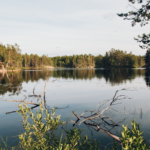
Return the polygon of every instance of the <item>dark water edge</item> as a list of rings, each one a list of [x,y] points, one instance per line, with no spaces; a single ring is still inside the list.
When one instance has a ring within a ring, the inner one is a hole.
[[[149,70],[141,69],[106,69],[102,68],[98,69],[78,69],[60,68],[62,69],[42,70],[28,70],[17,72],[11,72],[0,74],[0,104],[0,116],[1,120],[0,125],[0,135],[3,137],[7,136],[8,144],[13,146],[18,143],[18,138],[15,136],[23,132],[23,129],[20,121],[22,116],[16,113],[6,114],[6,112],[10,112],[18,109],[16,105],[20,103],[13,103],[2,101],[5,100],[23,100],[25,95],[29,96],[33,93],[33,89],[37,83],[35,90],[36,94],[40,93],[43,88],[47,78],[51,81],[59,77],[55,82],[47,84],[46,91],[46,104],[48,108],[58,107],[61,108],[66,108],[64,109],[56,109],[56,114],[61,114],[61,120],[65,121],[69,118],[75,121],[76,117],[72,113],[73,110],[79,115],[86,110],[94,110],[98,103],[103,100],[108,99],[113,97],[117,89],[128,88],[128,91],[120,91],[119,95],[126,95],[133,99],[127,99],[120,102],[121,104],[114,106],[116,110],[120,111],[124,110],[124,106],[128,114],[122,114],[115,112],[111,110],[107,111],[104,115],[112,118],[116,122],[121,122],[119,126],[111,132],[119,136],[122,130],[122,124],[128,124],[130,128],[130,122],[134,117],[137,122],[142,122],[142,128],[144,131],[144,138],[149,140],[149,114],[150,105],[149,98],[150,95],[149,90],[150,81],[149,80],[150,74]],[[106,145],[113,142],[112,138],[107,135],[103,132],[96,132],[92,129],[89,129],[86,125],[82,124],[75,127],[83,129],[83,135],[87,134],[91,140],[96,139],[101,142],[101,145]],[[29,97],[26,101],[30,101],[37,102],[37,98],[33,97]],[[66,127],[71,128],[73,124],[68,123]],[[57,134],[60,135],[62,131],[60,127]],[[36,112],[36,108],[32,111]],[[122,120],[125,118],[126,118],[123,122]],[[66,107],[69,105],[68,109]],[[106,105],[103,109],[107,107]]]
[[[118,85],[122,83],[127,81],[131,81],[137,77],[143,76],[147,76],[149,75],[149,71],[145,72],[145,70],[143,69],[103,69],[105,68],[97,69],[81,69],[65,68],[61,68],[61,69],[41,70],[27,70],[16,72],[12,72],[0,73],[0,85],[1,89],[0,94],[5,94],[7,91],[12,92],[13,90],[13,93],[17,92],[17,86],[21,86],[21,83],[25,82],[27,83],[31,81],[32,82],[37,81],[41,79],[46,80],[47,77],[61,78],[65,79],[90,80],[94,78],[100,79],[103,78],[108,82],[111,83],[112,86],[118,84]],[[15,86],[12,89],[11,84]],[[7,86],[5,86],[9,84],[11,85]],[[145,81],[147,82],[147,78]]]

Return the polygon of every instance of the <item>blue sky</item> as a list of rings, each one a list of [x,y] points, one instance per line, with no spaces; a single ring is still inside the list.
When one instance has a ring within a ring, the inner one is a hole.
[[[20,0],[0,0],[0,42],[3,44],[13,44],[17,43],[20,47],[23,54],[26,53],[31,54],[31,53],[40,55],[45,54],[49,56],[55,56],[79,54],[91,54],[96,55],[100,54],[104,55],[106,51],[108,51],[112,48],[123,50],[128,52],[132,51],[133,54],[140,55],[145,55],[145,50],[140,49],[137,42],[133,38],[140,34],[148,32],[149,25],[141,28],[140,25],[134,26],[136,27],[131,27],[131,21],[125,21],[121,18],[116,15],[117,13],[126,12],[132,9],[128,4],[128,0],[54,0],[28,0],[24,1]]]

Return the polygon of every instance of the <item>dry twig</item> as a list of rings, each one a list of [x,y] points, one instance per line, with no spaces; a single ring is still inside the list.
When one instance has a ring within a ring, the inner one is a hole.
[[[92,111],[88,111],[89,110],[84,111],[80,116],[80,118],[73,110],[73,113],[77,118],[76,122],[73,123],[73,127],[75,125],[81,125],[81,123],[83,123],[88,126],[93,128],[97,131],[102,131],[104,132],[116,140],[120,142],[120,138],[119,137],[115,135],[110,132],[114,127],[119,126],[119,123],[117,123],[114,121],[109,117],[104,116],[103,114],[110,109],[119,113],[121,113],[128,114],[125,111],[125,105],[124,107],[124,111],[120,112],[113,108],[111,108],[115,105],[121,104],[115,102],[118,101],[126,99],[130,99],[130,98],[124,95],[121,95],[117,96],[118,92],[127,89],[120,89],[122,90],[117,90],[114,95],[112,99],[105,100],[100,102],[96,107],[96,109]],[[101,110],[101,109],[104,105],[108,103],[109,101],[110,103],[105,109]],[[88,112],[92,113],[90,114],[92,115],[84,116],[83,115]],[[111,129],[106,128],[108,127],[111,127]],[[81,118],[84,118],[82,121]]]

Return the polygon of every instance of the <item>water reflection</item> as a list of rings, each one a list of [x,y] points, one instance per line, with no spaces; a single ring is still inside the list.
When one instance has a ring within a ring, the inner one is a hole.
[[[55,107],[56,111],[56,114],[61,115],[61,121],[65,121],[69,118],[74,121],[76,121],[76,117],[71,114],[74,110],[81,119],[80,114],[82,114],[84,110],[94,110],[97,105],[100,102],[106,99],[112,98],[118,89],[123,88],[130,87],[131,91],[120,91],[119,95],[126,95],[134,99],[131,99],[119,101],[120,105],[114,105],[114,109],[120,112],[124,110],[130,115],[123,114],[112,110],[106,111],[104,115],[107,116],[117,123],[120,122],[120,126],[118,126],[113,130],[111,132],[119,137],[122,130],[122,125],[130,124],[130,119],[131,121],[134,117],[138,123],[142,121],[142,131],[149,131],[149,126],[147,122],[149,115],[149,91],[146,85],[149,86],[149,81],[147,77],[150,77],[150,73],[146,70],[140,69],[55,69],[51,70],[30,70],[15,72],[0,73],[0,94],[4,95],[1,99],[1,107],[0,111],[1,117],[0,132],[3,137],[7,135],[14,136],[19,134],[23,131],[22,126],[20,122],[20,116],[16,113],[12,113],[18,110],[17,104],[20,103],[19,101],[23,100],[25,95],[28,97],[25,102],[35,103],[39,103],[38,99],[36,95],[41,93],[47,80],[47,77],[53,77],[48,80],[53,82],[53,78],[61,78],[53,84],[47,84],[46,91],[46,101],[44,101],[45,106],[49,109]],[[95,130],[90,128],[91,125],[87,122],[89,124],[80,124],[79,128],[83,129],[83,135],[87,134],[90,139],[96,139],[100,141],[105,145],[109,143],[113,142],[111,138],[107,137],[104,133],[100,132],[95,132]],[[70,122],[67,127],[71,129],[72,125]],[[132,89],[134,87],[138,87],[138,91]],[[40,98],[44,99],[43,92]],[[14,138],[9,138],[10,143]],[[11,97],[7,94],[15,94]],[[6,112],[11,113],[9,115],[5,115]],[[33,107],[30,103],[28,107]],[[122,119],[128,117],[130,117],[125,120]],[[149,134],[144,134],[146,140],[146,136]],[[22,91],[20,95],[15,95],[21,92]],[[102,107],[102,110],[106,108],[107,107]],[[109,119],[109,124],[112,124],[110,120]],[[34,113],[37,109],[33,109]],[[101,120],[105,123],[106,119],[105,120]],[[120,86],[113,86],[115,85],[122,85]],[[18,100],[18,103],[14,102]],[[11,100],[13,102],[8,102]],[[102,123],[103,126],[103,122],[98,122]]]
[[[103,78],[105,79],[107,83],[111,84],[111,86],[118,85],[124,83],[128,82],[126,81],[131,81],[137,77],[142,77],[146,76],[145,80],[148,87],[150,84],[149,78],[150,76],[150,72],[142,69],[55,69],[53,70],[29,70],[16,72],[12,72],[0,73],[0,94],[2,94],[2,95],[9,91],[10,92],[13,94],[19,94],[19,93],[22,88],[22,83],[24,82],[28,83],[29,81],[32,82],[40,80],[40,79],[45,80],[46,80],[47,77],[52,77],[68,79],[81,80],[90,80],[94,78],[102,79]]]
[[[145,74],[145,81],[147,86],[150,87],[150,70],[148,69],[146,69]]]
[[[109,82],[112,86],[114,85],[118,85],[124,83],[128,82],[126,81],[131,81],[137,77],[142,77],[142,76],[144,77],[145,70],[135,69],[112,69],[108,70],[102,70],[104,71],[98,74],[97,72],[98,76],[100,74],[102,74],[106,81],[107,82]]]
[[[13,94],[19,94],[22,88],[22,82],[24,81],[23,79],[22,72],[12,72],[14,73],[10,72],[12,73],[8,72],[9,73],[5,72],[7,73],[0,73],[0,94],[3,95],[8,92],[11,92],[13,96]]]

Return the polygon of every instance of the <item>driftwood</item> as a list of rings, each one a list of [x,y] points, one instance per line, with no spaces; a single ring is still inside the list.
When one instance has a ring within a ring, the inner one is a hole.
[[[19,109],[18,111],[14,111],[8,112],[5,114],[9,114],[21,111]],[[30,109],[33,109],[39,106],[40,105],[35,105],[37,106],[30,107]]]
[[[28,102],[21,100],[4,100],[7,102],[22,102],[28,104],[32,104],[38,106],[40,105],[35,103],[29,102]]]
[[[73,126],[75,126],[78,122],[80,120],[80,116],[79,118],[78,116],[73,110],[73,114],[77,117],[77,119],[74,123]]]
[[[78,116],[73,110],[73,114],[79,119],[77,120],[80,120],[80,116],[79,118]]]
[[[28,102],[21,100],[4,100],[7,102],[23,102],[23,103],[35,105],[36,106],[30,107],[31,109],[35,108],[39,106],[40,105],[35,103],[29,102]],[[6,114],[14,113],[20,111],[19,109],[18,111],[16,111],[6,112]]]
[[[78,122],[80,119],[77,119],[76,122],[74,122],[73,126],[75,126]]]
[[[120,138],[117,136],[113,134],[106,130],[105,130],[94,124],[84,122],[85,125],[91,126],[97,128],[97,132],[101,130],[102,131],[103,131],[114,139],[120,142],[121,142]]]
[[[39,101],[39,99],[40,99],[44,101],[44,105],[47,110],[46,99],[46,95],[45,97],[46,91],[46,85],[51,82],[53,82],[59,79],[57,78],[56,80],[50,81],[49,82],[49,78],[47,78],[44,86],[44,90],[42,92],[41,90],[41,93],[39,95],[35,94],[35,88],[38,84],[38,83],[34,86],[33,91],[33,95],[29,95],[27,96],[24,94],[22,93],[20,93],[24,95],[23,96],[26,98],[23,100],[4,100],[7,102],[20,102],[28,104],[35,105],[33,107],[29,107],[32,109],[37,107],[40,105],[37,103],[29,102],[23,101],[26,99],[29,97],[29,98],[32,97],[37,97]],[[6,112],[6,114],[14,113],[18,111],[12,111],[10,112]],[[42,99],[42,96],[41,96],[43,92],[44,91],[44,95],[43,98],[45,99]],[[55,109],[65,109],[63,108],[61,108],[55,107]],[[69,106],[65,107],[66,108],[69,108],[67,107]]]
[[[117,105],[121,103],[115,103],[118,101],[125,99],[132,99],[124,95],[121,95],[117,96],[118,92],[127,89],[120,89],[122,90],[117,90],[114,95],[112,99],[105,100],[100,102],[96,107],[96,109],[91,111],[87,110],[83,112],[80,116],[80,118],[73,110],[73,114],[76,116],[77,120],[73,123],[73,126],[77,125],[81,125],[81,123],[83,123],[87,126],[92,128],[96,131],[102,131],[107,134],[114,139],[120,142],[120,138],[116,135],[112,133],[111,132],[112,129],[115,129],[115,127],[119,126],[119,123],[123,122],[121,121],[118,123],[117,123],[114,121],[109,117],[104,116],[103,114],[110,109],[119,113],[123,113],[126,114],[125,109],[125,105],[124,107],[124,111],[120,112],[111,107],[115,106],[113,105]],[[107,105],[109,101],[109,104],[105,109],[101,110],[104,106],[106,103]],[[89,115],[85,116],[85,113],[92,113]],[[126,119],[125,117],[124,120]]]

